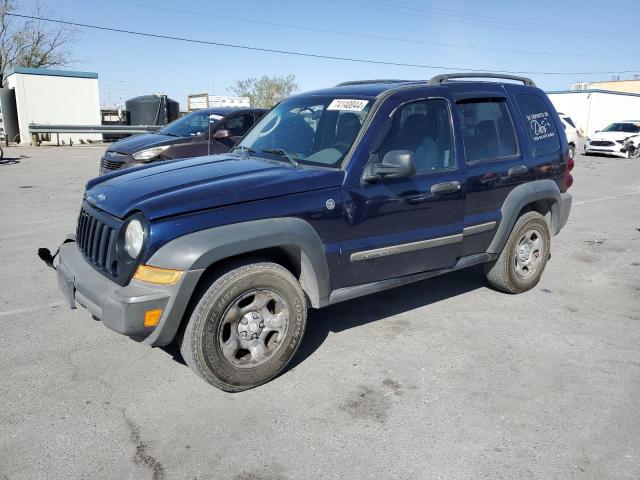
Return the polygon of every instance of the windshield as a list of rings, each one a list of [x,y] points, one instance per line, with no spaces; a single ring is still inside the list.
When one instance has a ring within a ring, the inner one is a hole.
[[[282,102],[262,118],[237,147],[249,151],[254,155],[281,156],[300,164],[317,165],[337,168],[355,140],[370,109],[373,100],[328,96],[298,96]]]
[[[615,132],[636,133],[640,133],[640,124],[626,123],[614,123],[603,129],[603,132]]]
[[[159,133],[172,136],[187,137],[197,135],[204,132],[208,129],[210,123],[220,120],[222,116],[209,113],[208,111],[196,111],[187,115],[172,122],[157,132]]]

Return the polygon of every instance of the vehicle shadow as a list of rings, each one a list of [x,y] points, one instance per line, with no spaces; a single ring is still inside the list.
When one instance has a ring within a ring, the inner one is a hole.
[[[324,342],[330,332],[337,333],[371,323],[384,320],[388,318],[487,286],[482,266],[466,269],[435,277],[415,283],[330,306],[319,310],[310,310],[305,334],[298,352],[283,372],[283,374],[299,365],[313,354]]]
[[[3,158],[1,159],[0,160],[0,166],[6,165],[10,165],[19,164],[20,162],[21,161],[17,158]]]
[[[385,291],[344,302],[318,310],[310,310],[305,334],[301,345],[297,353],[281,374],[285,374],[299,365],[312,355],[324,343],[330,332],[337,333],[373,322],[381,321],[399,314],[422,307],[487,286],[481,266],[476,266]],[[179,363],[186,365],[175,341],[166,346],[159,347]]]

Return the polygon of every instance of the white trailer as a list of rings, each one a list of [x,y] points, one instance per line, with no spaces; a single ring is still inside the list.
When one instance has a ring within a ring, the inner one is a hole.
[[[249,97],[227,96],[218,96],[210,95],[206,93],[189,95],[187,96],[187,103],[188,111],[193,111],[204,108],[225,107],[250,107],[250,101]]]
[[[101,125],[101,119],[99,102],[98,73],[18,67],[12,70],[7,77],[7,86],[15,90],[16,104],[21,145],[31,143],[29,131],[29,124],[54,125]],[[102,140],[102,134],[90,134],[70,133],[60,135],[60,139],[66,142],[70,140],[77,144],[81,140]]]
[[[636,94],[601,90],[573,90],[571,91],[557,91],[547,92],[557,111],[569,115],[584,135],[588,136],[614,122],[624,120],[640,120],[640,94]]]

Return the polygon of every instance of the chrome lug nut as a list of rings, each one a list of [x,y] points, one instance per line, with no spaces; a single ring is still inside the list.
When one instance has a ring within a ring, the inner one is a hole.
[[[244,337],[248,336],[247,335],[247,332],[241,332],[241,336]]]
[[[248,324],[248,320],[245,318],[243,318],[241,323],[243,324],[241,325],[246,325]]]

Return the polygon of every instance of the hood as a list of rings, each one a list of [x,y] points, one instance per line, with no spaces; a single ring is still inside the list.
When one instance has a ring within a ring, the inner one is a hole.
[[[156,133],[146,134],[136,135],[122,139],[109,146],[108,151],[112,151],[123,154],[130,155],[145,149],[168,144],[172,144],[183,143],[191,139],[187,137],[177,137]]]
[[[133,210],[142,211],[149,220],[205,209],[339,186],[344,178],[344,171],[312,168],[294,168],[288,164],[255,158],[246,159],[235,155],[226,154],[163,162],[121,171],[95,178],[88,183],[85,198],[89,203],[121,219]]]
[[[596,140],[603,140],[610,141],[623,140],[629,137],[636,135],[636,134],[628,132],[605,132],[602,131],[591,134],[589,137],[591,141]]]

